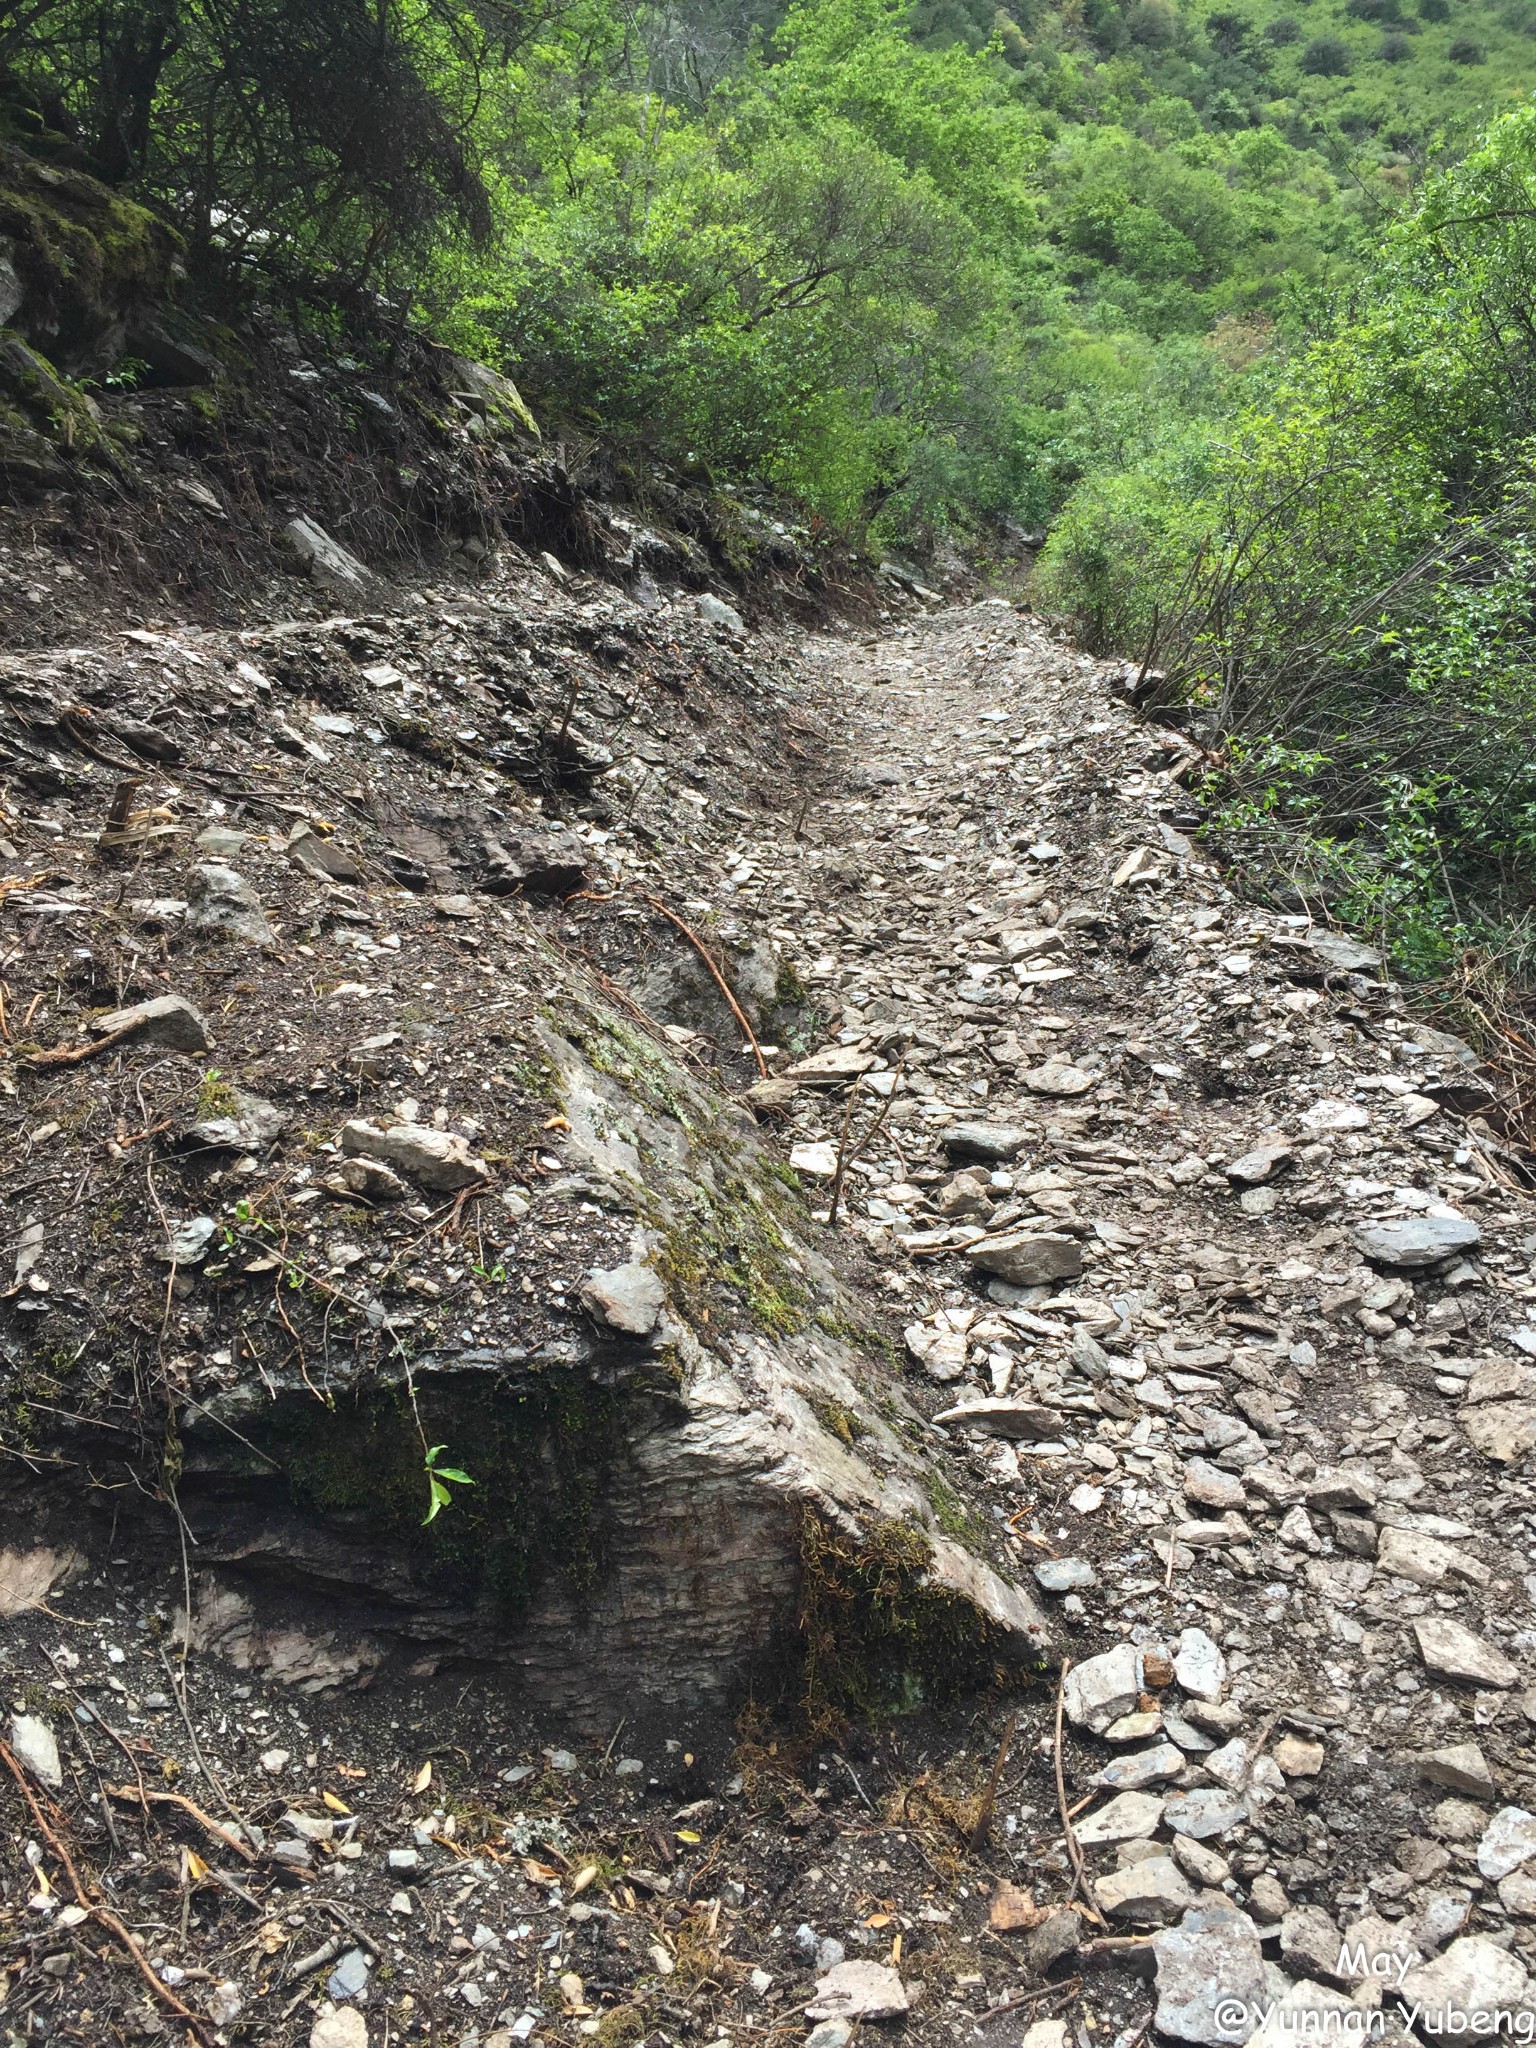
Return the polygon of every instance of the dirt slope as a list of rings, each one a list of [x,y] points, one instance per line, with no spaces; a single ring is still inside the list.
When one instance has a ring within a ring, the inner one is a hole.
[[[354,2048],[365,2042],[846,2040],[851,2024],[912,2041],[1124,2038],[1248,2041],[1264,2002],[1527,2004],[1531,1627],[1524,1558],[1535,1413],[1529,1207],[1485,1122],[1489,1083],[1465,1049],[1416,1023],[1366,952],[1236,902],[1190,838],[1182,749],[1117,704],[1117,679],[1002,602],[888,623],[875,639],[754,635],[680,591],[651,612],[605,586],[512,569],[363,618],[111,641],[14,659],[3,679],[14,762],[3,906],[11,1292],[7,1675],[36,1768],[6,1888],[13,2028],[81,2041],[188,2027],[172,1997],[233,2040]],[[192,1002],[213,1045],[182,1053],[129,1036],[74,1064],[104,1012],[164,993]],[[707,941],[774,1074],[768,1084],[697,952],[657,903]],[[95,845],[127,748],[141,762],[126,845]],[[88,1909],[109,1901],[163,1987],[152,1995],[113,1928],[70,1907],[69,1842]],[[469,1476],[424,1535],[426,1448]]]

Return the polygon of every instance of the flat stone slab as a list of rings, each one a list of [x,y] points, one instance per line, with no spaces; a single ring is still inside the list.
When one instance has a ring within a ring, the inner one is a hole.
[[[939,1144],[951,1157],[987,1161],[1013,1160],[1029,1141],[1031,1133],[1016,1126],[980,1121],[959,1123],[949,1126],[940,1133]]]
[[[1519,1669],[1497,1648],[1461,1624],[1443,1616],[1416,1617],[1412,1623],[1420,1655],[1429,1670],[1441,1676],[1460,1679],[1475,1685],[1503,1690],[1519,1683]]]
[[[1058,1280],[1078,1278],[1082,1271],[1082,1252],[1077,1240],[1063,1233],[1026,1231],[979,1240],[968,1248],[967,1256],[973,1265],[1015,1286],[1023,1287],[1049,1284]]]
[[[1192,1907],[1177,1926],[1158,1934],[1153,1941],[1158,2002],[1155,2023],[1159,2034],[1211,2048],[1236,2048],[1250,2039],[1258,2013],[1268,2001],[1258,1929],[1248,1915],[1233,1907],[1213,1905]]]
[[[1472,1252],[1482,1243],[1479,1225],[1466,1218],[1424,1216],[1411,1218],[1368,1222],[1357,1225],[1351,1233],[1355,1246],[1364,1257],[1374,1263],[1401,1270],[1415,1270],[1439,1263],[1443,1259]]]
[[[1057,1411],[1026,1400],[998,1397],[962,1402],[939,1413],[934,1419],[940,1425],[1018,1440],[1047,1441],[1061,1434],[1064,1419]]]

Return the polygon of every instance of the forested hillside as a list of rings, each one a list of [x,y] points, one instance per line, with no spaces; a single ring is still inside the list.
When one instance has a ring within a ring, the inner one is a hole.
[[[1519,94],[1536,61],[1521,7],[1317,0],[1292,12],[1178,9],[1168,1],[996,9],[823,0],[779,8],[632,8],[610,0],[519,6],[450,0],[386,8],[248,0],[230,9],[119,0],[10,9],[0,32],[10,133],[41,153],[67,153],[175,224],[199,290],[231,300],[278,291],[332,321],[374,301],[426,331],[497,359],[548,409],[727,482],[768,484],[818,519],[904,545],[1006,519],[1038,526],[1084,470],[1130,458],[1170,419],[1225,410],[1233,380],[1296,319],[1295,290],[1346,281],[1431,158]]]
[[[1446,575],[1416,573],[1414,610],[1370,656],[1368,728],[1335,760],[1336,703],[1302,712],[1275,680],[1299,615],[1357,637],[1376,590],[1426,550],[1468,559],[1464,519],[1516,519],[1530,345],[1523,290],[1536,6],[1449,0],[1312,0],[1210,9],[1164,1],[835,0],[638,7],[615,0],[414,0],[414,4],[48,0],[0,15],[1,105],[13,152],[0,226],[40,297],[69,301],[81,274],[185,275],[187,297],[222,318],[271,301],[371,361],[411,331],[506,369],[543,415],[629,461],[758,498],[804,533],[920,555],[956,547],[985,562],[1053,524],[1045,587],[1098,646],[1144,651],[1154,618],[1186,620],[1175,695],[1194,693],[1210,729],[1241,736],[1245,773],[1221,794],[1229,820],[1275,851],[1301,820],[1316,840],[1302,884],[1358,918],[1412,899],[1416,954],[1433,960],[1524,900],[1524,830],[1512,808],[1525,725],[1509,726],[1510,588],[1496,628],[1451,597]],[[1381,679],[1437,706],[1471,634],[1484,695],[1449,712],[1480,766],[1422,765],[1378,734]],[[72,253],[25,163],[90,171],[121,197],[99,240]],[[152,372],[105,315],[72,350],[62,312],[57,367],[122,391]],[[1278,501],[1288,574],[1253,594],[1255,532],[1275,542]]]

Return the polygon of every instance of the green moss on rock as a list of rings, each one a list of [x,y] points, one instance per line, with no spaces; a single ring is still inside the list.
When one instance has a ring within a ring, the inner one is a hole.
[[[117,355],[126,326],[169,298],[182,245],[172,228],[81,170],[43,163],[12,144],[0,141],[0,241],[24,291],[15,318],[25,335],[60,361],[102,368]]]

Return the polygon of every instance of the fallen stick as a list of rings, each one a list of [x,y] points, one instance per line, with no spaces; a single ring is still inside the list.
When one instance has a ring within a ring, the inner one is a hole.
[[[89,1897],[66,1849],[48,1822],[9,1745],[0,1740],[0,1758],[15,1779],[37,1827],[67,1875],[77,1905],[112,1934],[125,1951],[157,2001],[193,2032],[204,2048],[215,2048],[210,2024],[181,2001],[154,1972],[122,1921],[108,1908],[94,1903]]]
[[[112,1798],[147,1809],[149,1805],[170,1805],[184,1810],[209,1833],[235,1852],[250,1865],[257,1861],[254,1851],[209,1816],[188,1797],[176,1793],[140,1787],[107,1785],[106,1790]]]
[[[126,1026],[83,1044],[61,1045],[38,1053],[25,1055],[22,1063],[33,1068],[78,1065],[131,1039],[138,1026]]]
[[[695,949],[725,999],[748,1041],[761,1077],[768,1078],[768,1069],[757,1037],[732,991],[699,937],[683,920],[655,897],[645,892],[639,892],[643,901],[674,925]]]
[[[1081,1978],[1073,1977],[1059,1984],[1048,1984],[1039,1990],[1000,2002],[977,2016],[976,2025],[981,2027],[1006,2014],[1028,2008],[1054,1997],[1069,1998],[1081,1988]]]
[[[978,1807],[977,1817],[971,1833],[971,1849],[979,1852],[986,1842],[995,1809],[999,1786],[1019,1717],[1015,1711],[1005,1728],[995,1760]]]
[[[1071,1659],[1063,1658],[1059,1680],[1055,1714],[1054,1763],[1058,1803],[1067,1849],[1074,1868],[1074,1892],[1080,1888],[1083,1892],[1086,1913],[1103,1929],[1107,1924],[1094,1904],[1084,1861],[1073,1827],[1066,1794],[1062,1745],[1065,1679],[1071,1667]]]

